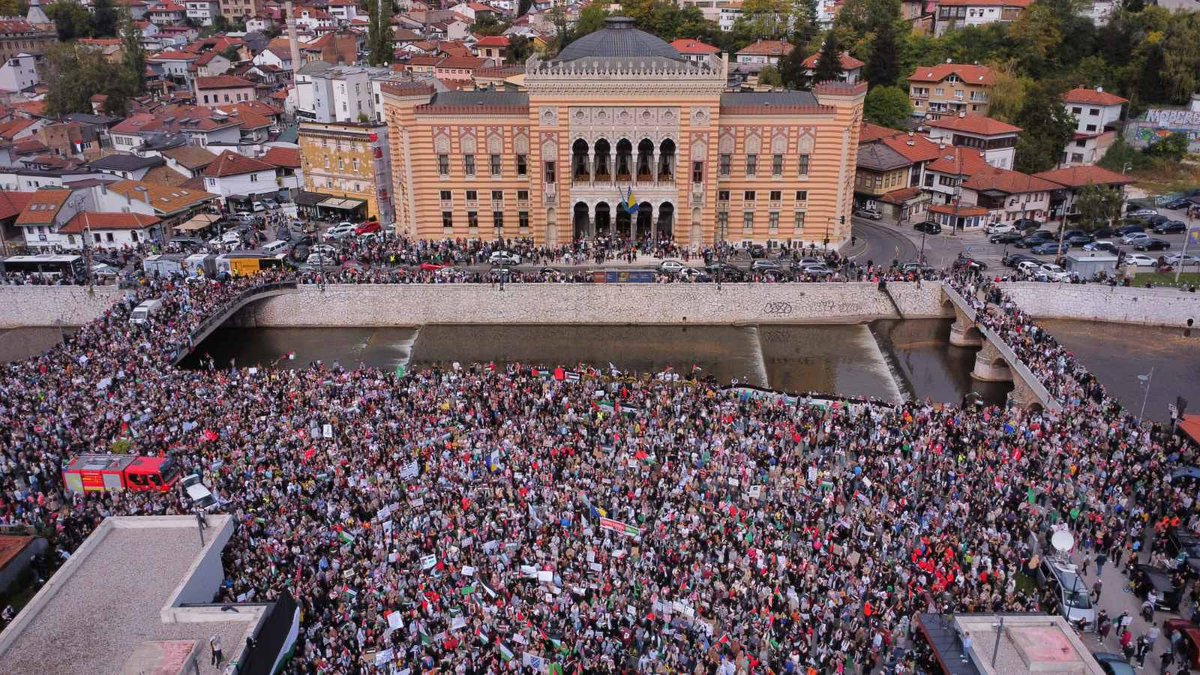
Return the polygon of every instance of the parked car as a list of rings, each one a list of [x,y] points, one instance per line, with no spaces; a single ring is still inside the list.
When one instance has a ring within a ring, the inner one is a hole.
[[[1135,240],[1134,245],[1135,250],[1143,251],[1160,250],[1165,250],[1170,248],[1170,243],[1161,239],[1147,237]]]
[[[1185,664],[1190,668],[1195,669],[1200,668],[1200,628],[1186,619],[1166,619],[1162,625],[1162,635],[1170,641],[1173,634],[1179,631],[1182,635],[1178,651],[1183,653],[1176,654],[1178,662]]]
[[[751,264],[750,269],[755,272],[778,271],[782,270],[781,266],[777,263],[766,259],[755,259]]]
[[[323,255],[319,253],[310,253],[305,262],[307,265],[314,268],[321,267],[331,266],[335,264],[334,260],[331,256]]]
[[[1019,248],[1033,248],[1046,243],[1057,242],[1050,236],[1036,233],[1033,235],[1027,236],[1014,243],[1015,246]]]
[[[990,235],[996,235],[1016,231],[1017,228],[1012,223],[993,223],[985,226],[985,232]]]
[[[878,220],[882,219],[882,213],[874,208],[866,207],[862,207],[854,210],[853,215],[872,220]]]
[[[1126,217],[1129,218],[1145,218],[1151,216],[1158,215],[1158,211],[1150,208],[1136,208],[1136,207],[1131,210],[1127,210]]]
[[[1031,230],[1036,230],[1042,226],[1041,222],[1033,219],[1021,218],[1013,222],[1014,228],[1023,232]]]
[[[906,274],[917,273],[923,274],[934,271],[934,268],[927,264],[912,262],[903,263],[900,268],[902,272]]]
[[[329,244],[318,244],[310,246],[310,251],[313,253],[320,254],[332,258],[337,254],[337,249]]]
[[[682,262],[675,260],[664,260],[659,264],[657,268],[660,273],[669,274],[678,274],[686,267]]]
[[[1040,264],[1040,261],[1032,256],[1021,253],[1013,253],[1006,256],[1001,262],[1006,266],[1012,268],[1017,268],[1020,263],[1027,261]]]
[[[762,244],[754,244],[749,247],[749,254],[752,259],[765,258],[767,255],[767,250]]]
[[[941,224],[931,221],[923,221],[915,224],[914,229],[920,232],[924,232],[928,234],[940,234],[942,230]]]
[[[1071,623],[1080,622],[1086,627],[1094,625],[1096,610],[1091,600],[1087,583],[1080,574],[1076,566],[1070,563],[1049,558],[1043,558],[1038,569],[1037,578],[1041,585],[1048,587],[1054,591],[1059,613]]]
[[[1020,260],[1015,266],[1018,271],[1026,274],[1032,276],[1036,274],[1040,270],[1041,266],[1040,261],[1034,259]]]
[[[1103,670],[1108,675],[1135,675],[1135,670],[1123,654],[1102,652],[1092,654]]]
[[[1163,207],[1170,210],[1177,210],[1187,208],[1191,203],[1187,198],[1178,198],[1165,203]]]
[[[1157,266],[1158,262],[1157,259],[1151,257],[1143,254],[1129,254],[1124,257],[1124,264],[1140,267],[1152,267]]]
[[[355,235],[360,237],[367,234],[375,233],[379,233],[383,230],[379,221],[371,220],[373,221],[368,221],[358,226],[355,230]]]
[[[705,271],[701,269],[689,267],[684,267],[679,274],[679,278],[697,282],[706,282],[712,280],[710,275]]]
[[[953,269],[970,269],[983,271],[987,269],[986,263],[966,255],[958,257],[953,264]]]
[[[1157,234],[1163,234],[1182,233],[1187,231],[1187,225],[1180,221],[1169,220],[1157,224],[1152,227],[1152,231]]]
[[[704,268],[714,280],[720,279],[725,282],[740,282],[745,280],[746,274],[740,269],[727,263],[713,263]]]
[[[1031,252],[1037,255],[1060,255],[1069,251],[1069,246],[1065,244],[1060,244],[1056,241],[1050,241],[1031,247]]]
[[[357,226],[349,222],[342,222],[337,225],[328,229],[325,233],[325,238],[335,241],[348,238],[354,235],[357,228]]]
[[[1153,227],[1169,221],[1170,219],[1164,215],[1153,215],[1145,218],[1143,222],[1148,227]]]
[[[252,211],[256,213],[263,212],[267,210],[267,205],[262,201],[254,201],[252,204]]]
[[[494,251],[489,258],[489,263],[493,266],[500,266],[517,265],[521,264],[521,258],[519,255],[504,251]]]
[[[1042,264],[1034,275],[1035,279],[1042,281],[1053,281],[1062,282],[1071,280],[1072,275],[1060,266],[1053,264]]]
[[[1200,265],[1200,256],[1196,256],[1188,254],[1176,253],[1165,257],[1165,262],[1174,266],[1182,265],[1187,266]]]
[[[1018,242],[1024,238],[1020,232],[1013,230],[989,236],[989,242],[996,244],[1005,244]]]
[[[796,274],[823,277],[832,276],[835,272],[822,263],[818,263],[814,264],[808,264],[794,270]]]
[[[1176,585],[1169,571],[1147,564],[1137,564],[1135,568],[1132,580],[1133,589],[1138,598],[1146,599],[1149,591],[1154,590],[1156,597],[1155,608],[1163,611],[1174,612],[1178,611],[1182,593],[1182,589]]]
[[[1140,225],[1126,225],[1119,228],[1115,231],[1115,235],[1120,236],[1124,236],[1131,233],[1145,232],[1145,228]]]
[[[1120,249],[1111,241],[1107,240],[1098,240],[1084,245],[1082,249],[1089,252],[1098,251],[1104,251],[1112,253],[1118,253]]]
[[[1091,234],[1098,239],[1104,237],[1110,237],[1114,236],[1114,232],[1112,228],[1105,226],[1093,230]]]
[[[1121,237],[1121,242],[1128,245],[1133,244],[1142,239],[1149,239],[1150,235],[1144,232],[1131,232]]]
[[[1092,235],[1085,233],[1077,233],[1064,237],[1064,242],[1070,246],[1082,246],[1091,243],[1095,240]]]

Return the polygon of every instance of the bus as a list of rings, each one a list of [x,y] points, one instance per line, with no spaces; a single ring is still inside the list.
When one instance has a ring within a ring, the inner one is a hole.
[[[5,274],[16,273],[39,276],[49,280],[57,280],[65,277],[73,281],[81,281],[86,278],[86,268],[82,256],[75,255],[44,254],[11,256],[0,261],[0,268]]]

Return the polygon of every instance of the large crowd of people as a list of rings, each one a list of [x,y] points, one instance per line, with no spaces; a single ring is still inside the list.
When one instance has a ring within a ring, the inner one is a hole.
[[[295,370],[241,368],[182,370],[171,365],[199,325],[248,288],[282,278],[282,273],[198,283],[148,277],[100,318],[41,356],[0,369],[0,524],[27,525],[49,534],[58,551],[71,552],[105,516],[189,513],[185,494],[67,493],[60,476],[65,460],[121,441],[142,454],[170,453],[214,489],[237,524],[224,554],[227,579],[215,601],[268,600],[286,591],[302,606],[302,634],[292,673],[545,671],[552,666],[567,672],[813,673],[921,672],[923,654],[909,647],[915,614],[927,611],[1034,611],[1039,601],[1017,584],[1050,524],[1069,522],[1082,545],[1109,552],[1131,549],[1150,520],[1170,515],[1196,525],[1195,504],[1165,481],[1169,463],[1191,461],[1191,451],[1165,430],[1127,414],[1071,356],[1004,296],[1001,286],[974,272],[954,273],[950,282],[979,309],[979,321],[1003,336],[1065,406],[1060,412],[991,407],[965,409],[919,400],[894,406],[826,404],[737,391],[695,378],[616,377],[522,364],[481,364],[409,373],[317,363]],[[163,298],[165,308],[143,327],[129,323],[129,311],[145,298]]]

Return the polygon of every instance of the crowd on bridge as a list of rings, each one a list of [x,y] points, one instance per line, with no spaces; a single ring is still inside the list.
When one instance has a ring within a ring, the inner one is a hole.
[[[1061,412],[994,407],[964,409],[920,400],[890,406],[829,404],[735,391],[698,378],[617,377],[589,370],[514,364],[480,364],[399,374],[320,362],[295,369],[224,368],[178,369],[170,365],[198,327],[248,288],[279,279],[281,274],[197,283],[148,277],[103,316],[44,355],[0,369],[0,524],[29,525],[49,533],[58,550],[69,553],[107,515],[188,513],[184,494],[65,493],[60,471],[70,456],[122,441],[139,454],[171,453],[222,497],[237,529],[225,551],[226,580],[216,601],[268,600],[286,591],[300,601],[304,625],[291,672],[571,672],[812,673],[927,672],[927,656],[910,646],[915,614],[927,611],[1036,611],[1040,600],[1018,584],[1051,524],[1069,522],[1083,548],[1118,553],[1133,549],[1148,521],[1169,514],[1195,526],[1197,506],[1164,480],[1171,462],[1191,462],[1193,453],[1167,431],[1129,415],[993,284],[973,273],[950,279],[1065,405]],[[131,307],[154,296],[166,305],[145,327],[128,322]]]

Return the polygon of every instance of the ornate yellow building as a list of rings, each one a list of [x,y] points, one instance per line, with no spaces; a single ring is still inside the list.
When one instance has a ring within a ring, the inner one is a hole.
[[[715,240],[833,244],[849,238],[854,175],[865,86],[825,82],[810,91],[726,92],[726,62],[714,56],[692,62],[661,39],[634,28],[631,19],[613,17],[603,29],[575,41],[551,60],[532,58],[526,63],[525,92],[478,91],[436,93],[422,85],[384,85],[382,93],[390,141],[397,230],[418,238],[524,236],[550,245],[599,234],[673,240],[683,245],[704,245]]]
[[[298,137],[305,190],[336,198],[319,204],[319,211],[324,215],[357,220],[367,217],[387,222],[391,219],[391,203],[387,193],[391,182],[387,154],[389,150],[386,126],[376,123],[325,123],[311,122],[299,124]]]

